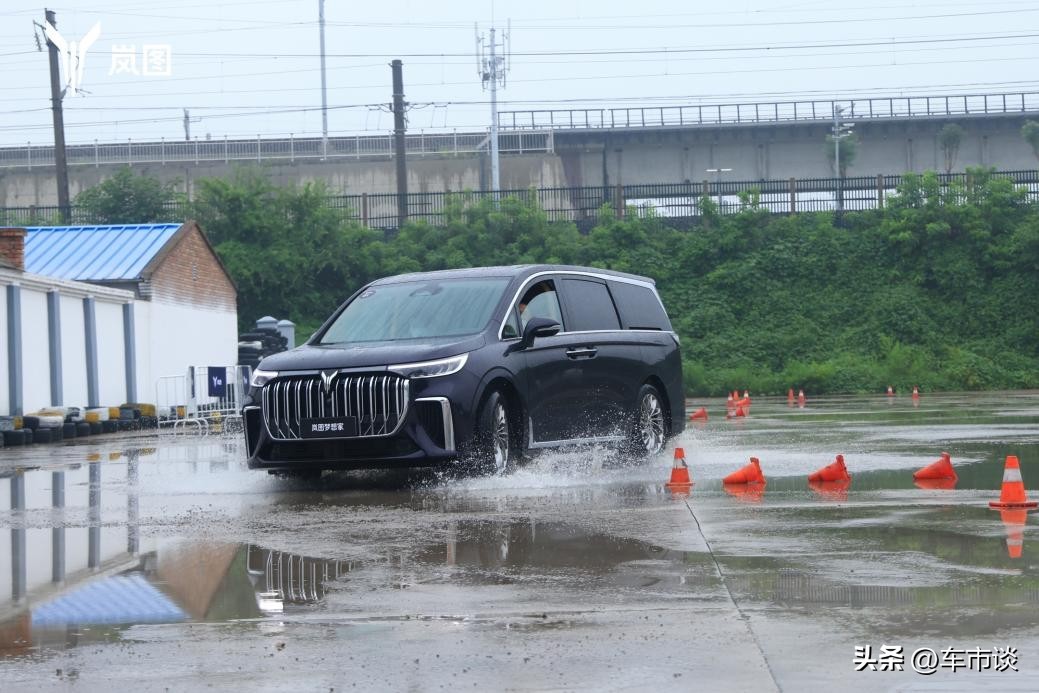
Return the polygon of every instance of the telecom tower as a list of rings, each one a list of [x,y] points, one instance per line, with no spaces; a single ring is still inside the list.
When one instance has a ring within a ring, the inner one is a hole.
[[[491,184],[492,190],[496,195],[500,189],[499,144],[499,129],[497,99],[498,86],[505,87],[510,55],[511,20],[500,38],[496,37],[496,29],[492,26],[489,30],[489,36],[480,34],[476,26],[476,51],[478,72],[485,90],[489,89],[491,96],[491,125],[490,132]]]

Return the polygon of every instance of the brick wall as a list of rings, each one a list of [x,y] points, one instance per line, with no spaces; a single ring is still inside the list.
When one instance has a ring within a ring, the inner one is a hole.
[[[13,268],[19,270],[24,270],[24,243],[27,232],[25,228],[9,227],[0,228],[0,258],[2,258]]]
[[[236,292],[198,228],[192,225],[192,229],[181,238],[156,268],[151,277],[151,299],[155,300],[189,305],[216,310],[236,311]]]

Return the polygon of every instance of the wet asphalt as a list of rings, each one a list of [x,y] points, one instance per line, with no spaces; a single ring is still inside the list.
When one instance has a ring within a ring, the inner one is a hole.
[[[747,418],[726,419],[724,403],[690,401],[690,411],[706,403],[711,417],[680,436],[695,484],[686,493],[667,490],[672,451],[637,466],[601,449],[542,455],[504,478],[467,478],[430,471],[336,473],[315,482],[285,481],[246,469],[238,436],[129,433],[0,452],[0,690],[300,690],[618,690],[960,690],[1039,691],[1039,535],[1036,515],[1005,517],[987,505],[999,495],[1005,456],[1017,455],[1033,499],[1039,497],[1039,393],[809,399],[804,409],[776,399],[756,400]],[[918,488],[911,473],[949,451],[960,478],[953,487]],[[757,455],[768,482],[762,487],[726,487],[720,479]],[[842,452],[852,476],[850,484],[808,485],[807,474],[831,462]],[[932,674],[914,672],[910,655],[924,647],[934,650],[940,664]],[[870,665],[884,647],[902,648],[901,672],[894,656]],[[1017,648],[1013,666],[1005,654],[983,658],[995,648]],[[972,666],[957,665],[975,648]]]

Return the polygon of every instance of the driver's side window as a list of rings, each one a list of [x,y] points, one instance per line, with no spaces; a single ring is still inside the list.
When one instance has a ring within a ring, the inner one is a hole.
[[[538,317],[547,318],[562,323],[562,317],[559,302],[553,280],[542,280],[531,286],[523,295],[517,305],[521,323],[521,329],[533,318]]]

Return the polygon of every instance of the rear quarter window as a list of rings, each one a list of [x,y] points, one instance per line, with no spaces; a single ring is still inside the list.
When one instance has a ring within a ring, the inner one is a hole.
[[[619,313],[623,329],[647,329],[669,331],[673,330],[671,324],[654,290],[648,287],[624,282],[609,281],[608,284]]]
[[[599,282],[580,279],[563,279],[568,316],[567,331],[584,331],[619,330],[620,326],[617,312],[606,285]]]

